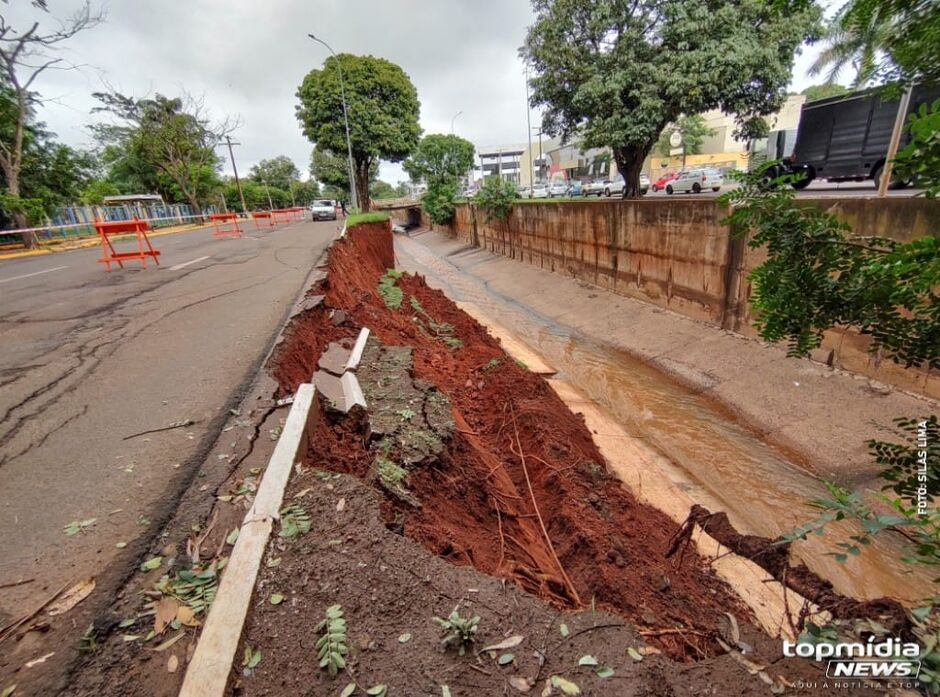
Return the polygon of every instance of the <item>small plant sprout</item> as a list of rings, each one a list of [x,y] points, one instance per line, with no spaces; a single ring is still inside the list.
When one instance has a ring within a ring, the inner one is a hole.
[[[441,642],[444,649],[455,645],[460,656],[465,655],[466,649],[473,642],[481,618],[475,615],[471,617],[464,618],[459,613],[459,604],[452,611],[446,620],[436,616],[432,619],[440,625],[445,635]]]
[[[320,668],[328,671],[331,676],[335,676],[339,670],[345,668],[346,664],[345,657],[348,653],[346,631],[346,624],[341,605],[334,605],[327,608],[325,618],[316,626],[316,631],[322,633],[315,646]]]
[[[78,521],[73,521],[64,527],[64,531],[67,536],[73,536],[84,531],[95,524],[97,518],[92,518],[84,520]]]
[[[281,509],[280,513],[281,517],[281,527],[279,536],[289,539],[292,539],[310,531],[311,527],[311,520],[309,515],[305,509],[298,504],[291,504]]]

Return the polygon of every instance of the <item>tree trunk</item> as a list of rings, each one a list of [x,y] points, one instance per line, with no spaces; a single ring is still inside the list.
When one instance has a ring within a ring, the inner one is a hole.
[[[612,149],[619,173],[624,177],[624,186],[622,192],[622,198],[637,198],[641,197],[639,180],[644,160],[653,145],[649,144],[644,147],[629,146],[623,147],[616,147]]]
[[[363,212],[369,212],[371,208],[371,202],[369,194],[369,172],[371,164],[369,160],[361,161],[355,159],[354,174],[359,208]]]

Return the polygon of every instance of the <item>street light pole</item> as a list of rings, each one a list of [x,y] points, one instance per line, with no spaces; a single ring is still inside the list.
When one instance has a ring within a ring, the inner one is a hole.
[[[459,173],[457,170],[456,153],[454,156],[455,182],[459,190],[460,186],[459,179]],[[454,125],[456,118],[462,115],[463,111],[459,111],[451,118],[451,135],[455,135],[454,129]]]
[[[532,138],[531,115],[528,69],[528,62],[526,62],[525,69],[526,103],[528,143],[528,155],[530,179],[529,190],[529,195],[531,199],[533,195],[534,179],[534,169],[532,147]]]
[[[353,166],[353,159],[348,118],[347,102],[345,96],[344,79],[338,57],[331,47],[324,41],[311,33],[307,33],[309,37],[327,48],[336,60],[337,70],[340,82],[347,148],[348,162],[348,172],[350,187],[350,202],[352,207],[358,208],[358,199]]]

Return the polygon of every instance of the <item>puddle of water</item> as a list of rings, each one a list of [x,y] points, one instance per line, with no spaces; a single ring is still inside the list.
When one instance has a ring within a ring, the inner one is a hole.
[[[823,482],[793,463],[705,396],[694,393],[632,355],[571,335],[570,331],[487,288],[482,281],[463,272],[416,241],[396,240],[400,251],[409,254],[431,285],[442,288],[452,300],[477,303],[490,315],[540,352],[559,372],[559,376],[571,380],[615,417],[631,435],[644,437],[650,445],[670,459],[685,478],[689,496],[713,511],[725,511],[738,531],[773,538],[814,517],[816,512],[805,502],[827,494]],[[892,597],[909,604],[934,592],[931,573],[925,568],[910,567],[900,562],[902,541],[886,535],[861,550],[862,554],[841,564],[828,553],[853,530],[847,523],[830,527],[826,535],[795,544],[793,550],[815,573],[831,581],[838,592],[860,598]]]

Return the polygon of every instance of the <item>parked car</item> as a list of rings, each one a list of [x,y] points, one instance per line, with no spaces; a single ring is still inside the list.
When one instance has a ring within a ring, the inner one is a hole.
[[[586,196],[597,195],[599,198],[604,192],[606,185],[609,184],[609,180],[605,178],[599,178],[592,181],[582,188],[582,195]]]
[[[672,172],[673,173],[668,173],[659,178],[657,181],[652,184],[652,190],[655,192],[665,189],[666,185],[673,181],[678,175],[678,173]]]
[[[604,189],[604,193],[608,198],[615,194],[622,195],[625,183],[623,176],[619,174],[606,183]],[[650,183],[649,177],[645,174],[641,172],[639,180],[640,195],[645,195],[648,191]]]
[[[469,199],[474,197],[477,193],[478,190],[473,188],[468,188],[461,193],[461,197]]]
[[[536,183],[532,188],[532,198],[540,199],[541,198],[549,198],[549,189],[547,183]]]
[[[723,183],[723,177],[720,171],[712,168],[699,168],[682,172],[671,182],[666,185],[667,195],[675,192],[698,193],[709,188],[716,192],[720,190]]]
[[[569,186],[567,191],[567,195],[572,197],[584,195],[583,194],[584,183],[580,180],[572,180]]]
[[[519,186],[516,190],[516,197],[518,198],[527,199],[531,197],[531,187],[525,186]]]
[[[313,220],[337,220],[336,206],[332,200],[321,199],[323,200],[316,200],[309,206]]]
[[[550,198],[566,196],[568,189],[567,183],[563,180],[554,180],[548,187],[548,192]]]

